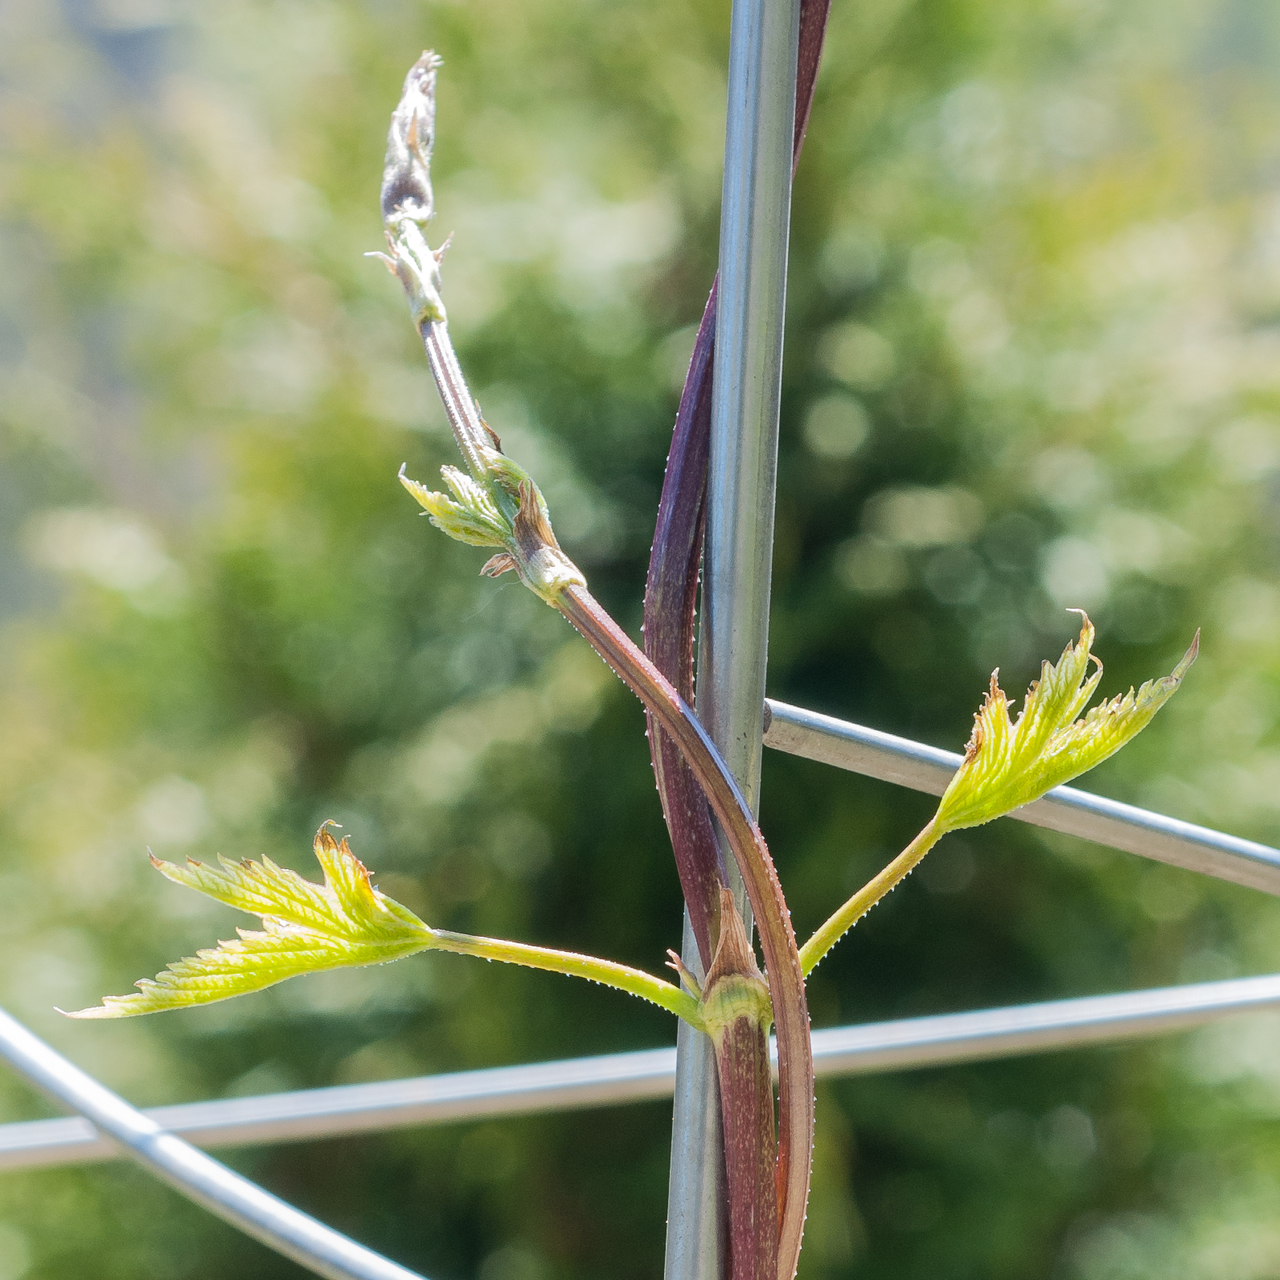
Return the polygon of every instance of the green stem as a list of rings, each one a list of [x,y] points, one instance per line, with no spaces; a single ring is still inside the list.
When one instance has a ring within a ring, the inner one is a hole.
[[[645,972],[608,960],[505,940],[432,930],[431,949],[442,950],[584,978],[638,996],[682,1018],[700,1031],[703,1027],[698,1001],[683,989]]]
[[[853,896],[819,928],[799,950],[802,971],[806,978],[844,934],[879,901],[907,876],[944,834],[936,825],[936,818],[932,820],[895,859]]]

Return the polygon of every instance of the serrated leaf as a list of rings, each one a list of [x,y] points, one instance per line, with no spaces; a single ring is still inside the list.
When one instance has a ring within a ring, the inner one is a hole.
[[[399,478],[404,486],[427,512],[433,524],[451,537],[470,545],[493,547],[506,547],[512,536],[511,526],[501,515],[491,497],[479,483],[455,467],[443,466],[440,473],[453,496],[430,490],[407,476],[402,468]]]
[[[368,872],[343,839],[340,843],[322,826],[313,847],[324,874],[324,884],[313,883],[265,858],[260,862],[220,859],[218,868],[189,860],[185,867],[151,859],[162,874],[209,897],[263,918],[262,931],[237,930],[238,937],[169,965],[157,978],[138,981],[138,993],[106,997],[101,1005],[69,1014],[78,1018],[115,1018],[203,1004],[262,989],[291,977],[332,969],[382,963],[418,952],[433,945],[434,933],[414,914],[373,888]]]
[[[1041,678],[1030,686],[1018,721],[1010,721],[1008,700],[998,683],[998,671],[992,674],[989,692],[976,718],[964,761],[942,798],[935,821],[940,832],[978,825],[1021,807],[1104,761],[1143,729],[1177,689],[1198,652],[1198,636],[1170,676],[1148,682],[1088,711],[1081,720],[1077,718],[1095,691],[1102,674],[1102,664],[1091,652],[1095,632],[1084,613],[1079,641],[1068,645],[1057,665],[1043,664]]]

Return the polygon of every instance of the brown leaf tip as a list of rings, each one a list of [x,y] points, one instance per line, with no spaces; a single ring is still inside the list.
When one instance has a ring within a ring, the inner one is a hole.
[[[668,948],[667,953],[668,957],[667,966],[676,972],[680,979],[683,986],[696,998],[700,999],[702,995],[702,986],[696,977],[687,967],[678,953]]]
[[[481,426],[487,434],[495,450],[500,453],[502,452],[502,444],[501,439],[498,434],[485,419],[481,414],[480,419]],[[447,247],[448,241],[445,242]]]
[[[313,844],[316,853],[327,852],[336,852],[339,848],[339,842],[334,838],[329,829],[338,825],[332,820],[326,820],[317,831]],[[345,836],[341,844],[346,845]]]
[[[992,705],[1005,699],[998,682],[999,670],[998,666],[991,674],[988,690],[985,696],[982,708],[974,716],[973,728],[965,750],[964,764],[970,764],[980,753],[985,736],[983,721],[983,713]]]
[[[713,962],[706,975],[704,989],[709,990],[719,981],[731,975],[743,975],[762,979],[758,965],[732,892],[722,887],[720,916],[721,926]]]
[[[558,549],[559,545],[539,501],[532,483],[527,480],[520,482],[518,493],[518,508],[514,524],[516,539],[527,555],[538,546],[548,546]]]
[[[491,556],[481,568],[480,575],[495,578],[508,571],[516,569],[516,563],[513,557],[504,551]]]

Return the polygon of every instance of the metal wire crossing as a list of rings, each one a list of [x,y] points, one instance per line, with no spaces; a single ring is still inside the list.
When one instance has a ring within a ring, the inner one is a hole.
[[[416,1274],[363,1247],[284,1203],[196,1148],[304,1141],[402,1127],[670,1098],[676,1083],[676,1051],[672,1048],[165,1107],[143,1112],[131,1107],[0,1011],[0,1054],[20,1074],[78,1115],[0,1126],[0,1173],[131,1157],[181,1192],[319,1275],[336,1280],[413,1280]],[[816,1072],[827,1077],[935,1066],[1106,1043],[1174,1032],[1235,1014],[1280,1008],[1280,974],[820,1030],[813,1033]],[[1280,896],[1280,850],[1064,787],[1010,816]],[[961,757],[935,748],[769,700],[764,745],[930,793],[940,793]]]
[[[414,1273],[326,1227],[210,1157],[197,1148],[296,1141],[406,1126],[675,1097],[666,1280],[715,1280],[721,1273],[714,1140],[719,1114],[705,1041],[682,1025],[677,1048],[184,1105],[143,1112],[131,1107],[0,1010],[0,1055],[21,1075],[75,1114],[72,1118],[0,1125],[0,1172],[129,1157],[208,1210],[327,1280],[423,1280]],[[748,797],[758,794],[760,746],[764,745],[929,793],[942,794],[960,756],[763,698],[789,205],[799,0],[734,0],[730,43],[729,100],[720,260],[720,328],[717,336],[698,712]],[[1160,1034],[1241,1012],[1280,1007],[1280,975],[1276,975],[814,1031],[814,1065],[821,1076],[943,1065]],[[1061,786],[1011,817],[1280,896],[1280,850]]]

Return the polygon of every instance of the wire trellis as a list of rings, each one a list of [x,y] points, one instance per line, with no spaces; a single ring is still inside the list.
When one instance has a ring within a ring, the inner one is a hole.
[[[130,1157],[198,1204],[328,1280],[422,1280],[414,1273],[319,1223],[197,1149],[201,1146],[277,1143],[415,1125],[675,1097],[666,1280],[714,1280],[723,1273],[717,1180],[719,1109],[705,1039],[682,1028],[677,1048],[137,1111],[0,1010],[0,1053],[18,1073],[76,1114],[73,1118],[0,1125],[0,1172]],[[735,0],[732,14],[720,274],[698,712],[748,797],[758,795],[761,744],[934,794],[942,794],[960,756],[763,698],[795,101],[796,52],[802,0]],[[853,1074],[988,1059],[1165,1033],[1231,1014],[1280,1007],[1280,975],[821,1030],[813,1034],[815,1067],[820,1075]],[[1280,851],[1063,786],[1011,815],[1015,818],[1280,896]],[[685,946],[685,963],[697,969],[697,947]]]
[[[671,1097],[677,1085],[677,1053],[672,1048],[166,1107],[144,1112],[133,1109],[0,1010],[0,1053],[16,1071],[78,1116],[0,1126],[0,1173],[131,1157],[187,1196],[316,1273],[345,1280],[409,1280],[414,1274],[309,1218],[195,1148],[270,1144],[507,1115],[553,1112]],[[1280,974],[819,1030],[812,1034],[818,1076],[853,1075],[993,1059],[1171,1033],[1232,1015],[1280,1008]],[[1280,895],[1280,850],[1062,786],[1011,816],[1210,875]],[[769,700],[766,704],[765,745],[931,793],[940,793],[961,757],[931,747]],[[1040,821],[1033,811],[1046,805],[1054,821]]]

